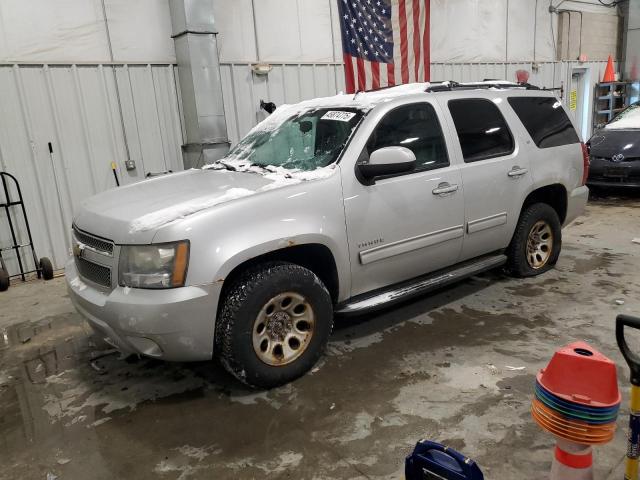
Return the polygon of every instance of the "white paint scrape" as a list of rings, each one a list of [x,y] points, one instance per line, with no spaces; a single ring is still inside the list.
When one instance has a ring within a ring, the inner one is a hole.
[[[130,233],[140,232],[155,229],[174,221],[181,219],[198,212],[228,201],[254,194],[255,191],[243,188],[231,188],[224,194],[220,196],[209,196],[199,197],[188,202],[185,202],[175,206],[162,209],[142,216],[132,221],[130,227]]]
[[[84,290],[88,287],[87,286],[80,278],[76,276],[76,277],[72,279],[69,283],[70,286],[75,290],[79,291],[79,292]]]

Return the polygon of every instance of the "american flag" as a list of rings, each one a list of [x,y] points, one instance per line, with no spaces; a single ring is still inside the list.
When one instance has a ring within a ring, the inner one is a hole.
[[[345,75],[346,91],[350,93],[406,83],[428,81],[430,77],[430,46],[429,37],[430,9],[429,0],[337,0],[340,14]]]

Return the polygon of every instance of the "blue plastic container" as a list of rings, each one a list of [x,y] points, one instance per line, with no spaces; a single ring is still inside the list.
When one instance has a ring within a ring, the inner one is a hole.
[[[441,444],[425,440],[416,443],[413,453],[406,458],[405,465],[405,476],[406,480],[484,480],[484,476],[476,463],[458,452]]]

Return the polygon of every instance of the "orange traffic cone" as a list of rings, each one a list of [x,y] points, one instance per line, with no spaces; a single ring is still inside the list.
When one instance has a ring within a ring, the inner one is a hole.
[[[591,446],[578,444],[559,438],[558,437],[555,449],[555,453],[552,465],[550,477],[551,480],[593,480],[592,457],[592,451]]]
[[[604,83],[608,83],[616,81],[615,80],[615,76],[613,62],[611,55],[609,55],[608,58],[607,65],[604,74],[602,82]]]

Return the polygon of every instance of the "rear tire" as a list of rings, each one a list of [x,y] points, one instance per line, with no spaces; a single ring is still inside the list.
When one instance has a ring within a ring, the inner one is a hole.
[[[10,286],[10,279],[8,274],[6,270],[2,269],[0,269],[0,292],[8,290]]]
[[[527,207],[521,214],[512,240],[507,250],[508,259],[506,268],[508,273],[516,277],[529,277],[538,275],[551,269],[557,262],[561,249],[561,224],[557,213],[552,207],[544,203],[537,203]]]
[[[250,386],[262,388],[271,388],[288,383],[303,375],[313,367],[325,349],[333,326],[333,306],[330,294],[320,279],[311,271],[298,265],[284,262],[270,262],[248,269],[228,289],[221,308],[216,329],[216,350],[223,366],[240,381]]]
[[[54,272],[52,262],[46,257],[44,257],[40,259],[40,267],[44,280],[49,280],[53,279],[54,275]]]

